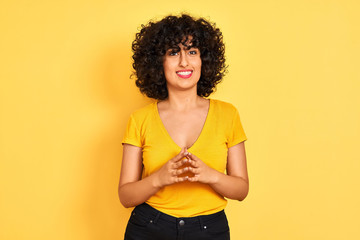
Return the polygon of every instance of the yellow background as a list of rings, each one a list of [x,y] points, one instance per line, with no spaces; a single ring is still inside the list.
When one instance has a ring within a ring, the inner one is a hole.
[[[213,98],[231,102],[238,108],[248,140],[246,144],[250,182],[250,193],[244,202],[230,201],[227,210],[233,240],[296,239],[360,239],[359,219],[360,213],[359,173],[360,169],[359,139],[360,133],[360,33],[360,5],[358,0],[294,0],[216,1],[212,0],[190,1],[103,1],[76,0],[68,1],[16,1],[1,1],[0,10],[0,101],[1,107],[0,128],[0,240],[26,239],[83,240],[122,239],[130,209],[123,208],[118,200],[117,189],[122,153],[121,141],[129,115],[132,111],[151,102],[139,94],[131,78],[131,43],[140,26],[150,19],[159,19],[167,14],[185,11],[196,16],[203,16],[217,23],[224,35],[229,72]]]

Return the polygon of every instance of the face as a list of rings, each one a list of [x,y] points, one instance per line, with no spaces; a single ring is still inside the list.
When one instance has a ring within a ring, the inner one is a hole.
[[[193,48],[187,49],[181,44],[179,44],[180,50],[174,49],[169,49],[164,56],[163,65],[165,77],[167,82],[167,86],[169,91],[173,90],[185,90],[193,88],[197,89],[196,88],[198,80],[199,81],[201,74],[201,63],[200,52],[198,48]]]

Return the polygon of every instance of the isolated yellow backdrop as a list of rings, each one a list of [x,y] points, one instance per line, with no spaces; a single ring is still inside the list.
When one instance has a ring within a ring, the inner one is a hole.
[[[185,11],[196,16],[203,16],[217,23],[224,35],[229,72],[213,98],[230,102],[238,108],[248,140],[246,145],[251,192],[243,202],[230,200],[227,209],[232,239],[263,240],[360,239],[359,221],[360,211],[359,173],[360,169],[359,139],[360,133],[360,65],[359,2],[346,0],[318,0],[192,1],[103,1],[76,0],[68,1],[15,1],[1,1],[0,10],[0,105],[1,109],[0,122],[0,240],[32,239],[43,240],[103,240],[122,239],[130,209],[123,208],[118,200],[117,189],[122,153],[121,141],[130,112],[151,102],[139,94],[131,75],[131,43],[140,26],[150,19],[159,19],[167,14]]]

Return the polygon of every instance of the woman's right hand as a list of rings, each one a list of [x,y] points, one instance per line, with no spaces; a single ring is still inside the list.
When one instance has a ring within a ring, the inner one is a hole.
[[[180,177],[180,175],[189,170],[187,169],[189,168],[180,168],[188,161],[185,157],[189,154],[186,147],[185,147],[181,149],[180,153],[173,158],[171,159],[158,170],[157,171],[153,173],[154,181],[154,186],[160,188],[169,185],[187,180],[188,178],[189,177],[185,176]]]

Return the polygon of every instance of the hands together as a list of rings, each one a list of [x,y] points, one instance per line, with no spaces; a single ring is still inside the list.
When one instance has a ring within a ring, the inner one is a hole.
[[[218,171],[208,166],[200,159],[191,153],[187,152],[186,148],[182,148],[182,149],[178,155],[171,159],[156,172],[154,174],[156,177],[155,185],[160,188],[175,183],[187,181],[193,182],[197,182],[209,184],[216,182],[216,178]]]

